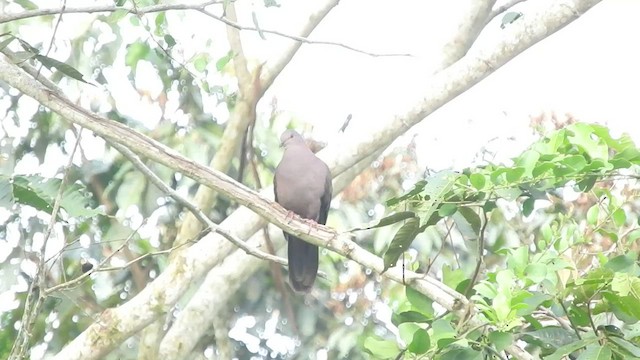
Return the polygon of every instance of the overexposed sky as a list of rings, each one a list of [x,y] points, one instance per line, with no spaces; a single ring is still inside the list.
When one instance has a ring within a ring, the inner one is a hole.
[[[513,141],[497,141],[492,147],[507,157],[514,156],[533,139],[528,128],[529,116],[544,112],[571,113],[584,121],[606,123],[615,130],[629,132],[640,142],[640,42],[637,37],[640,32],[640,0],[605,0],[575,22],[527,51],[415,127],[421,165],[435,168],[464,167],[490,139],[516,137]],[[456,10],[445,7],[453,2],[428,2],[418,1],[396,1],[392,7],[385,1],[342,1],[311,37],[319,39],[343,42],[355,47],[383,53],[412,53],[414,57],[396,57],[374,58],[339,48],[323,46],[304,46],[268,95],[277,95],[279,105],[299,117],[314,124],[319,137],[329,140],[349,113],[353,114],[352,126],[366,126],[370,119],[381,119],[380,113],[391,115],[406,108],[405,94],[418,93],[434,65],[429,55],[438,50],[449,20],[445,15]],[[517,8],[526,14],[529,4],[523,3]]]

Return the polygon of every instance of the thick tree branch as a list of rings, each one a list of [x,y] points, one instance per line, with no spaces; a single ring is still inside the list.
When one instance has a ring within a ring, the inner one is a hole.
[[[502,32],[502,36],[469,53],[462,59],[425,81],[425,90],[421,99],[412,107],[398,112],[390,122],[385,119],[370,119],[370,124],[378,124],[379,128],[370,130],[373,136],[369,133],[362,134],[361,141],[353,142],[348,146],[339,149],[328,147],[321,154],[334,173],[340,173],[352,166],[357,159],[372,153],[382,146],[388,145],[390,139],[394,139],[455,97],[467,90],[510,60],[528,48],[559,30],[580,16],[602,0],[540,0],[537,4],[548,4],[543,12],[527,14],[524,19],[513,24]]]
[[[487,17],[496,1],[497,0],[467,0],[458,6],[466,11],[460,11],[460,15],[457,20],[459,30],[447,43],[442,50],[443,62],[441,65],[442,68],[448,66],[459,59],[466,54],[480,34],[485,26]]]
[[[119,142],[141,155],[177,170],[188,176],[229,196],[267,218],[278,226],[306,240],[329,248],[374,269],[381,269],[382,264],[380,259],[360,248],[344,236],[337,236],[331,229],[321,226],[307,236],[308,225],[298,220],[288,223],[286,219],[286,212],[259,194],[235,182],[226,176],[182,157],[176,152],[135,132],[121,124],[98,117],[76,106],[61,95],[48,90],[26,75],[15,66],[2,60],[0,64],[0,78],[70,121],[87,128],[108,139]],[[487,50],[471,54],[430,79],[423,101],[395,117],[388,125],[372,133],[360,143],[350,143],[346,153],[328,147],[321,153],[336,175],[344,171],[362,157],[373,153],[424,117],[476,83],[522,51],[561,28],[600,1],[596,0],[549,1],[548,11],[544,15],[528,16],[521,22],[504,31],[504,37]],[[97,323],[91,326],[56,355],[55,359],[93,359],[101,357],[122,341],[168,310],[179,299],[189,282],[200,277],[213,263],[204,258],[202,252],[207,246],[202,241],[189,249],[138,295],[118,308],[105,310]],[[445,290],[438,287],[431,289],[425,286],[434,280],[427,278],[413,280],[416,288],[448,309],[454,305],[454,298]],[[402,278],[400,270],[390,269],[385,276]]]

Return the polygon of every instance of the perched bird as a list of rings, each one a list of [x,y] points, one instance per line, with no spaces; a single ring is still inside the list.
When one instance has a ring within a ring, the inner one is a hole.
[[[287,130],[280,136],[281,147],[284,147],[284,154],[275,171],[274,180],[275,201],[288,210],[305,219],[309,219],[320,224],[326,224],[329,209],[332,196],[332,179],[330,171],[326,164],[321,160],[308,148],[300,134],[293,130]],[[318,267],[318,247],[308,243],[285,232],[284,235],[288,243],[289,280],[294,290],[301,292],[309,292],[316,278]]]

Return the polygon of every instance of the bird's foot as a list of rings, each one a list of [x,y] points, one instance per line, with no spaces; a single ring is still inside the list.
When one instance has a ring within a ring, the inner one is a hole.
[[[318,228],[318,224],[316,221],[309,219],[303,219],[303,221],[307,223],[309,225],[309,229],[307,235],[310,235],[312,229],[317,230]]]
[[[286,218],[285,216],[285,221],[289,221],[286,223],[290,224],[292,220],[293,220],[296,215],[293,211],[289,210],[288,211]]]

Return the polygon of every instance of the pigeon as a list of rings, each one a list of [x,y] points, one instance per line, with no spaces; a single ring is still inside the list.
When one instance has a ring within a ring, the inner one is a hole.
[[[284,151],[283,156],[275,171],[274,178],[274,189],[276,202],[286,209],[304,219],[308,219],[320,224],[326,224],[329,209],[332,196],[332,177],[328,166],[311,151],[300,134],[293,130],[286,130],[281,136],[280,141]],[[319,257],[318,247],[285,232],[284,236],[288,243],[289,280],[293,289],[298,292],[309,292],[313,285],[317,274]]]

